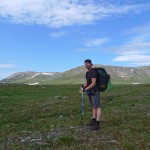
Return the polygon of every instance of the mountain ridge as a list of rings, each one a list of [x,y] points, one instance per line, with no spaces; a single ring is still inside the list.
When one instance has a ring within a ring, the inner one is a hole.
[[[33,85],[40,84],[80,84],[85,82],[85,74],[87,70],[86,70],[85,66],[79,66],[74,68],[73,68],[64,72],[36,72],[32,71],[22,72],[18,72],[7,77],[7,78],[0,80],[0,83],[5,83],[10,84],[8,83],[25,84]],[[103,65],[95,64],[94,67],[102,67],[106,69],[107,73],[111,75],[111,79],[114,84],[150,84],[150,66],[134,67],[123,67],[119,66]]]

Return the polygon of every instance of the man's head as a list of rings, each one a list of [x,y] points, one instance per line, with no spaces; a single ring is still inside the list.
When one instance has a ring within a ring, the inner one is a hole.
[[[83,62],[85,63],[85,67],[89,70],[91,69],[93,65],[91,60],[89,59],[87,59]]]

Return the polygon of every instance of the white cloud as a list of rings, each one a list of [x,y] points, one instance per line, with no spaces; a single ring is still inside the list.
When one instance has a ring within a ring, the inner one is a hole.
[[[96,39],[92,38],[94,39],[89,39],[84,41],[85,43],[84,42],[85,48],[80,48],[75,51],[82,52],[88,52],[91,51],[89,52],[94,51],[94,47],[95,48],[102,45],[102,44],[106,43],[109,39],[105,38],[94,38]]]
[[[127,34],[132,34],[130,33],[135,34],[144,34],[145,35],[150,34],[150,24],[146,24],[144,25],[140,25],[142,26],[135,27],[127,31],[126,30]]]
[[[12,68],[16,66],[13,64],[0,64],[0,68]]]
[[[29,0],[31,1],[23,0],[12,0],[14,1],[6,0],[0,0],[0,17],[4,19],[8,19],[12,22],[16,23],[29,24],[34,24],[45,25],[51,27],[58,27],[74,25],[89,24],[101,19],[118,16],[130,13],[139,13],[149,8],[150,4],[143,4],[139,5],[135,4],[131,5],[125,4],[127,5],[119,5],[112,3],[106,3],[106,1],[102,0],[98,2],[96,2],[93,0],[39,0]]]
[[[99,46],[103,44],[109,40],[105,38],[96,38],[98,39],[93,39],[87,40],[86,44],[84,44],[88,47]]]
[[[150,64],[150,56],[146,55],[121,55],[123,56],[118,56],[114,59],[112,60],[115,61],[123,61],[121,62],[125,61],[124,62],[128,61],[133,62],[149,62]]]
[[[136,27],[130,30],[129,30],[128,34],[133,34],[127,40],[125,43],[117,47],[116,48],[116,52],[118,56],[112,60],[115,61],[128,62],[129,64],[136,65],[150,65],[150,31],[150,26],[146,25],[143,26],[137,27]]]
[[[56,32],[50,33],[50,36],[54,38],[59,38],[64,36],[67,35],[67,32],[61,31],[60,32]]]

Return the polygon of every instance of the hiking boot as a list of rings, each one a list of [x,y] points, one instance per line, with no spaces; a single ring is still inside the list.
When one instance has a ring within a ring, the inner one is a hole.
[[[91,132],[92,131],[96,130],[100,130],[100,122],[98,121],[96,121],[95,125],[90,127]]]
[[[87,124],[85,125],[88,126],[91,127],[89,126],[94,126],[96,122],[96,118],[92,118],[90,122]]]

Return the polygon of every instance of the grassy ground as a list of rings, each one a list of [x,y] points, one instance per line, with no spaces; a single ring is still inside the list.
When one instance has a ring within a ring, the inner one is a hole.
[[[103,113],[101,127],[101,131],[90,131],[80,126],[81,110],[81,94],[79,94],[79,85],[64,85],[50,86],[41,85],[43,86],[8,85],[1,85],[0,88],[0,149],[51,149],[78,150],[82,149],[101,150],[134,150],[132,149],[141,150],[149,150],[150,146],[150,85],[116,85],[112,90],[101,94],[102,108]],[[85,96],[85,110],[84,123],[88,122],[91,116],[91,110],[89,105],[87,96]]]

